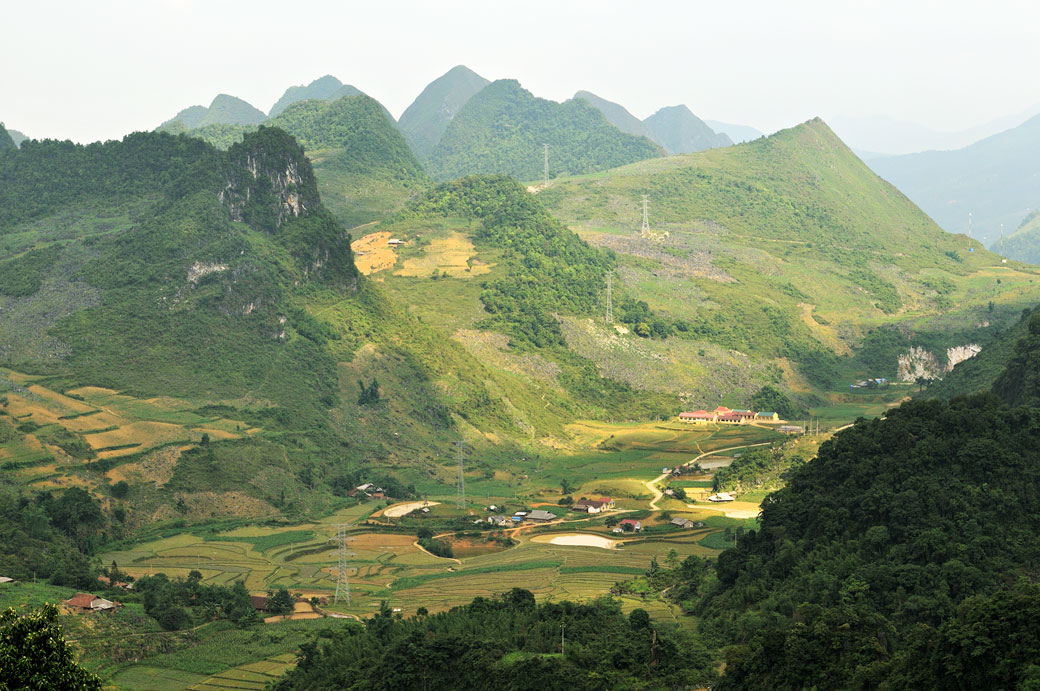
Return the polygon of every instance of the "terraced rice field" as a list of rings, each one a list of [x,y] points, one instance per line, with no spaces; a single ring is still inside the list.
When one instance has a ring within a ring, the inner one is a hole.
[[[190,690],[200,690],[252,689],[259,690],[264,689],[266,685],[277,680],[296,664],[295,654],[284,654],[259,662],[249,663],[231,668],[190,686]]]

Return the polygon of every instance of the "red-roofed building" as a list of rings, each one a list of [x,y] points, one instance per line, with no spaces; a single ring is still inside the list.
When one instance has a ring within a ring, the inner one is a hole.
[[[72,608],[83,612],[112,610],[123,605],[119,603],[111,601],[90,593],[77,593],[71,598],[64,601],[64,604]]]
[[[703,410],[696,410],[696,411],[680,413],[679,417],[680,421],[696,424],[706,424],[715,422],[717,415],[716,413]]]
[[[635,519],[622,519],[613,530],[614,533],[635,532],[639,532],[643,529],[640,521]]]
[[[730,408],[723,406],[718,406],[714,412],[720,415],[729,413],[734,412]]]

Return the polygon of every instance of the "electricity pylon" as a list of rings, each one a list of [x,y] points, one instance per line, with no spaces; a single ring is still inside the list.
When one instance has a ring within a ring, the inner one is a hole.
[[[341,597],[344,597],[347,605],[351,605],[351,598],[348,574],[347,559],[351,554],[347,549],[347,545],[349,538],[347,535],[348,524],[338,524],[337,536],[336,538],[338,550],[337,582],[334,603],[338,604]]]

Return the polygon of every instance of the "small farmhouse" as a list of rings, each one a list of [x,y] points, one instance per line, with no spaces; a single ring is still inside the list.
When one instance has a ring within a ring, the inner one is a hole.
[[[673,518],[670,522],[670,524],[685,529],[694,527],[694,522],[691,520],[683,518]]]
[[[536,522],[547,522],[556,519],[556,515],[550,512],[538,509],[530,512],[527,517],[528,520]]]
[[[64,601],[64,604],[80,612],[103,611],[109,611],[122,606],[120,603],[111,601],[89,593],[77,593],[71,598]]]
[[[642,525],[640,521],[635,519],[622,519],[613,530],[614,533],[635,532],[640,532],[642,529]]]
[[[735,501],[735,497],[731,494],[726,492],[719,492],[721,493],[714,494],[708,497],[708,501],[719,503],[722,502],[730,502]]]

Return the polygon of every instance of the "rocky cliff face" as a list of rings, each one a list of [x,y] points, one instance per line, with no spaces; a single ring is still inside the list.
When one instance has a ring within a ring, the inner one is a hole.
[[[279,129],[261,127],[259,131],[244,138],[242,142],[232,147],[228,152],[231,163],[225,175],[225,186],[219,193],[219,198],[228,208],[233,219],[246,222],[265,230],[273,231],[281,227],[288,218],[304,216],[321,205],[311,164],[294,138]]]
[[[910,348],[908,352],[898,355],[897,375],[900,381],[914,382],[919,378],[938,380],[952,370],[955,365],[977,355],[982,350],[978,344],[968,344],[947,349],[945,366],[934,353],[922,347],[916,346]]]

